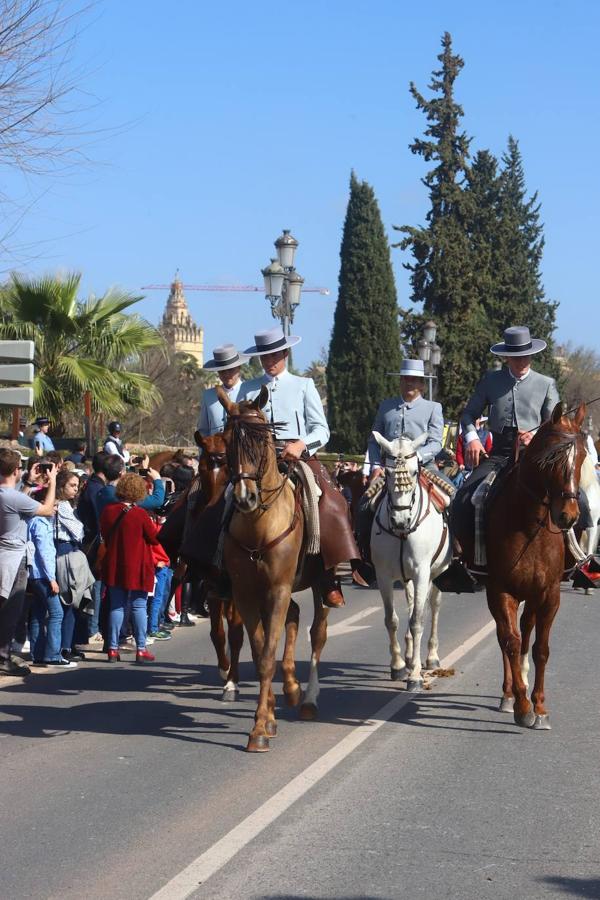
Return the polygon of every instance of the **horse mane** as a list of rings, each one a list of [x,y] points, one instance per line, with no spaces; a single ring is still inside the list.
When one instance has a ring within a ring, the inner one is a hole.
[[[529,457],[531,461],[537,464],[541,470],[545,470],[560,466],[566,469],[570,453],[581,436],[580,430],[569,431],[554,429],[550,420],[540,428],[536,437],[541,436],[547,437],[556,436],[558,440],[548,445],[537,440],[532,442]]]
[[[239,413],[228,416],[227,427],[231,436],[231,449],[238,457],[242,449],[252,464],[258,466],[262,457],[263,450],[266,444],[275,437],[276,429],[286,423],[278,422],[268,422],[261,411],[256,409],[250,401],[243,401],[238,404]]]

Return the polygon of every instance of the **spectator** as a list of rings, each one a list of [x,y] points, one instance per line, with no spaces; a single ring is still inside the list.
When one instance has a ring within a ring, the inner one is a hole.
[[[173,572],[170,566],[170,560],[168,555],[159,543],[151,547],[155,569],[155,574],[154,592],[149,604],[148,621],[148,636],[156,640],[167,640],[171,638],[170,630],[171,626],[169,622],[168,627],[163,627],[170,590]]]
[[[129,452],[124,446],[121,437],[121,427],[120,423],[114,421],[109,423],[108,428],[108,434],[104,443],[103,450],[109,455],[119,455],[125,464],[129,463],[130,456]]]
[[[66,457],[65,461],[74,463],[76,467],[80,467],[84,462],[86,458],[86,445],[85,441],[79,441],[76,446],[75,450]]]
[[[63,609],[59,594],[59,586],[56,579],[56,549],[54,541],[55,518],[35,516],[28,523],[28,538],[33,547],[33,557],[30,563],[29,591],[33,596],[29,633],[33,665],[42,667],[76,668],[77,662],[66,659],[61,653]]]
[[[103,468],[106,484],[98,493],[96,497],[96,506],[100,517],[104,509],[109,503],[113,503],[117,500],[116,485],[125,472],[125,464],[120,456],[114,455],[107,457]],[[159,509],[163,506],[165,498],[165,487],[158,472],[153,469],[148,469],[148,476],[152,479],[153,489],[152,494],[147,494],[138,505],[147,511]]]
[[[161,476],[170,478],[174,483],[174,489],[178,492],[185,491],[189,486],[194,476],[194,456],[182,450],[178,450],[170,462],[165,464],[161,470]]]
[[[89,479],[81,485],[77,509],[78,516],[84,526],[84,541],[83,548],[88,560],[90,568],[94,571],[100,538],[99,512],[97,502],[98,494],[107,483],[104,466],[108,456],[103,451],[99,451],[92,457],[92,467],[93,473]],[[101,643],[103,639],[101,634],[99,624],[103,588],[101,580],[96,580],[92,587],[93,608],[88,625],[89,634],[88,639],[89,644]]]
[[[483,425],[487,421],[487,417],[480,417],[475,423],[478,438],[483,446],[485,451],[489,455],[492,448],[492,437],[491,432]],[[466,469],[464,454],[464,434],[461,432],[457,439],[456,454],[456,460],[461,470]]]
[[[62,656],[71,661],[80,661],[84,659],[84,655],[75,649],[75,628],[78,620],[83,614],[83,607],[92,601],[91,588],[95,580],[86,557],[81,548],[84,534],[84,527],[74,508],[75,502],[79,489],[79,475],[63,469],[57,476],[56,487],[56,495],[58,502],[55,527],[57,580],[60,588],[60,598],[64,608],[62,627]],[[86,622],[85,635],[87,639],[88,630]]]
[[[12,659],[10,653],[11,644],[24,601],[27,579],[26,549],[27,545],[27,520],[36,515],[50,517],[54,515],[56,469],[53,465],[46,475],[48,488],[44,503],[37,502],[25,492],[16,490],[22,468],[20,453],[2,447],[0,451],[0,674],[25,676],[30,673],[30,668]],[[33,464],[31,474],[34,479],[39,475],[39,465]]]
[[[34,433],[29,442],[31,448],[41,455],[55,449],[52,439],[48,435],[50,420],[46,417],[40,416],[34,422]]]
[[[108,661],[112,662],[120,660],[119,647],[119,637],[125,615],[131,611],[136,649],[136,663],[143,663],[154,660],[154,656],[146,649],[147,615],[148,594],[154,589],[154,567],[152,547],[158,543],[155,526],[147,513],[139,504],[146,494],[146,486],[142,477],[134,473],[127,473],[120,478],[116,486],[116,502],[110,503],[103,510],[100,517],[100,526],[106,549],[102,570],[102,580],[107,587],[110,607]]]

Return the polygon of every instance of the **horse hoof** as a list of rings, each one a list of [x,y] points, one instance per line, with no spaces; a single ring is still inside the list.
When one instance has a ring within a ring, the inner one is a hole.
[[[551,730],[551,727],[548,714],[543,714],[541,715],[536,715],[532,728],[535,730]]]
[[[318,709],[315,703],[308,702],[301,705],[300,712],[300,719],[303,721],[314,721],[317,717]]]
[[[404,670],[404,668],[395,668],[391,667],[390,672],[392,681],[398,681],[402,680],[402,673]]]
[[[285,693],[285,697],[286,705],[290,707],[295,707],[299,705],[303,697],[303,693],[299,684],[294,690]]]
[[[422,678],[417,680],[407,680],[407,686],[406,690],[409,692],[420,692],[423,686],[423,682]]]
[[[224,690],[221,697],[221,701],[226,703],[235,702],[239,697],[239,689],[233,690]]]
[[[427,671],[432,671],[440,667],[440,662],[439,658],[435,658],[426,661],[426,665],[425,667]]]
[[[514,713],[514,697],[505,697],[503,696],[500,701],[499,707],[499,711],[503,713]]]
[[[265,735],[261,735],[254,737],[250,737],[246,748],[247,752],[267,752],[269,749],[269,738]]]
[[[517,725],[528,728],[532,727],[535,721],[536,716],[532,709],[524,714],[520,714],[514,713],[514,720]]]
[[[277,725],[276,721],[272,720],[268,720],[265,726],[265,730],[268,738],[275,738],[277,735]]]

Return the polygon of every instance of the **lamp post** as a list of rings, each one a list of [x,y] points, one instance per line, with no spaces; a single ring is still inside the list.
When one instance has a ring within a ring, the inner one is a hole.
[[[436,342],[437,327],[435,322],[430,320],[424,324],[423,336],[417,343],[417,350],[418,356],[424,363],[425,374],[431,376],[428,380],[428,390],[429,400],[433,400],[433,380],[437,378],[437,369],[441,362],[442,356],[441,348]]]
[[[289,230],[284,229],[282,234],[274,243],[277,253],[277,257],[271,259],[270,264],[261,271],[264,278],[265,294],[270,303],[273,317],[280,319],[283,332],[287,338],[290,334],[291,324],[293,323],[295,310],[299,304],[302,287],[304,280],[294,267],[294,259],[299,242],[291,235]]]

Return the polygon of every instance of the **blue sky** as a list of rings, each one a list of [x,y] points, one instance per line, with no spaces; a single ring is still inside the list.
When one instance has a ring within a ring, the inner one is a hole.
[[[539,190],[546,238],[543,272],[547,296],[559,300],[558,339],[598,347],[600,316],[596,285],[598,185],[596,159],[600,126],[597,63],[600,5],[595,2],[435,2],[307,0],[301,4],[139,0],[100,0],[79,40],[75,62],[86,70],[83,102],[92,104],[85,119],[100,135],[87,150],[93,162],[61,178],[40,178],[24,184],[4,171],[3,191],[23,204],[35,199],[14,242],[34,246],[35,257],[18,268],[32,272],[80,269],[85,291],[101,293],[113,283],[135,292],[144,284],[170,281],[177,267],[187,283],[261,284],[260,270],[274,253],[272,242],[285,226],[301,241],[295,264],[308,285],[328,286],[331,296],[304,295],[293,330],[304,338],[295,355],[296,365],[305,365],[328,345],[337,291],[339,250],[351,169],[374,186],[387,232],[393,238],[392,224],[420,224],[427,208],[426,192],[419,180],[426,168],[408,149],[409,142],[423,131],[424,120],[408,93],[409,80],[425,91],[446,29],[466,64],[456,86],[474,150],[486,148],[500,156],[510,132],[520,141],[529,191]],[[204,326],[207,349],[230,339],[245,347],[255,332],[275,324],[262,294],[187,293],[192,315]],[[391,250],[400,305],[408,305],[408,282],[400,249]],[[167,295],[150,293],[139,308],[150,321],[158,322]]]

